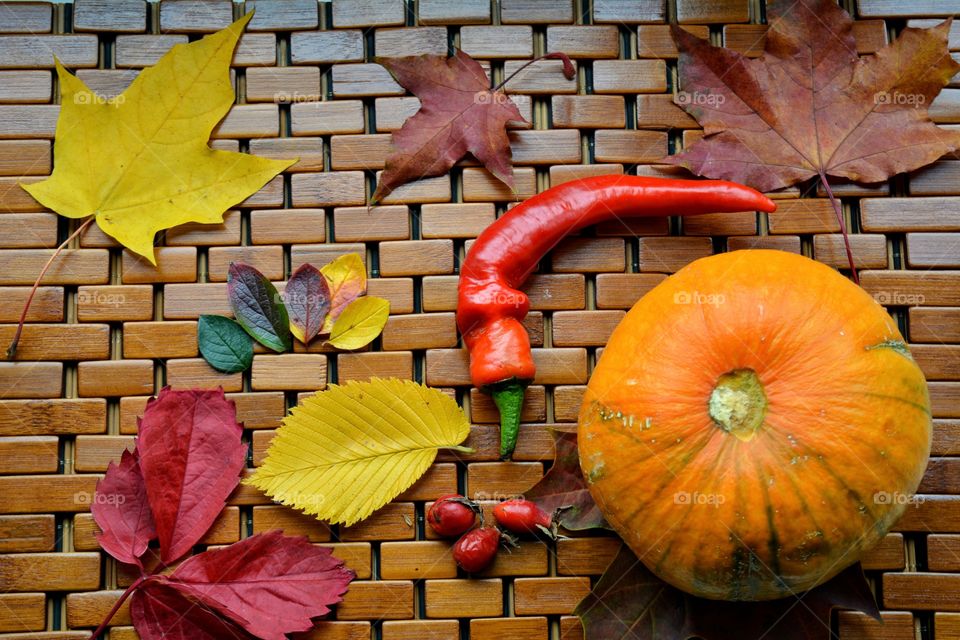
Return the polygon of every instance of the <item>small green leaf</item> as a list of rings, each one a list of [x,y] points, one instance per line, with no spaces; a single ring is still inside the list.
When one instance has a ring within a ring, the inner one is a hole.
[[[234,373],[246,370],[251,366],[253,354],[252,342],[249,336],[239,324],[227,317],[215,315],[200,315],[198,323],[198,336],[199,350],[206,361],[216,370],[227,373]]]
[[[228,272],[228,297],[238,323],[255,339],[266,347],[278,352],[283,352],[292,348],[292,339],[287,311],[275,287],[265,276],[252,266],[242,263],[231,263]]]
[[[363,296],[348,304],[332,327],[329,343],[340,349],[352,350],[360,348],[368,344],[380,334],[389,316],[389,301],[373,296]]]

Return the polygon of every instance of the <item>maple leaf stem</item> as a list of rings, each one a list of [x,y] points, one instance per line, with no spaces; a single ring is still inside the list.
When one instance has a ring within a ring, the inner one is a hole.
[[[123,592],[109,612],[104,620],[94,631],[88,640],[95,640],[106,628],[116,613],[133,592],[144,582],[151,576],[141,575]]]
[[[519,73],[534,63],[544,59],[559,59],[563,61],[563,68],[565,77],[571,81],[575,76],[576,72],[570,59],[565,53],[559,52],[551,52],[535,58],[526,62],[493,88],[490,92],[495,93],[500,90]]]
[[[96,219],[93,215],[86,220],[65,240],[59,245],[43,267],[32,288],[24,306],[16,331],[6,353],[7,359],[12,360],[15,356],[18,345],[29,309],[35,294],[41,282],[47,271],[57,257],[70,242],[79,235]]]
[[[825,174],[822,170],[818,172],[820,180],[828,196],[836,214],[843,240],[846,254],[854,283],[860,285],[859,277],[855,265],[853,257],[847,229],[840,202],[836,198]]]

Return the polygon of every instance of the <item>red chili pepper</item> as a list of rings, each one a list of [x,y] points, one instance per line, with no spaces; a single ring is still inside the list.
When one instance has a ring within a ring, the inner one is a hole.
[[[548,251],[567,235],[592,224],[618,218],[701,214],[713,212],[762,211],[771,212],[777,209],[775,203],[759,192],[739,184],[724,181],[667,179],[616,175],[606,175],[568,182],[549,189],[516,206],[484,230],[474,243],[461,268],[457,314],[457,322],[471,355],[470,372],[474,386],[491,393],[501,415],[501,458],[508,458],[515,448],[525,387],[534,379],[535,371],[528,336],[521,322],[529,310],[529,298],[518,289]]]

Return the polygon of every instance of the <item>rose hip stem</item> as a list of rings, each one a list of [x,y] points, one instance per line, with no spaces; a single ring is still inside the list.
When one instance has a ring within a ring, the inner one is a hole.
[[[667,179],[619,175],[607,175],[571,181],[546,190],[511,209],[483,231],[474,243],[461,268],[458,296],[457,323],[470,353],[470,372],[473,385],[491,394],[501,414],[501,458],[509,458],[516,444],[525,387],[534,379],[535,369],[527,333],[521,322],[529,310],[529,297],[518,290],[545,254],[567,235],[592,224],[622,218],[701,214],[715,212],[761,211],[772,212],[777,208],[772,200],[749,187],[726,181]]]

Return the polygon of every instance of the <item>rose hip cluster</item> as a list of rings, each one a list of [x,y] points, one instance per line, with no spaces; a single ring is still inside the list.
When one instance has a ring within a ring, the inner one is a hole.
[[[459,537],[453,548],[453,557],[460,567],[470,573],[482,571],[493,562],[501,541],[515,546],[511,534],[544,534],[551,537],[555,536],[552,518],[532,501],[521,499],[512,499],[499,503],[492,510],[499,526],[484,526],[482,510],[477,503],[463,496],[454,494],[441,497],[427,510],[426,521],[438,535],[445,537]],[[480,520],[480,527],[473,528],[478,516]]]

